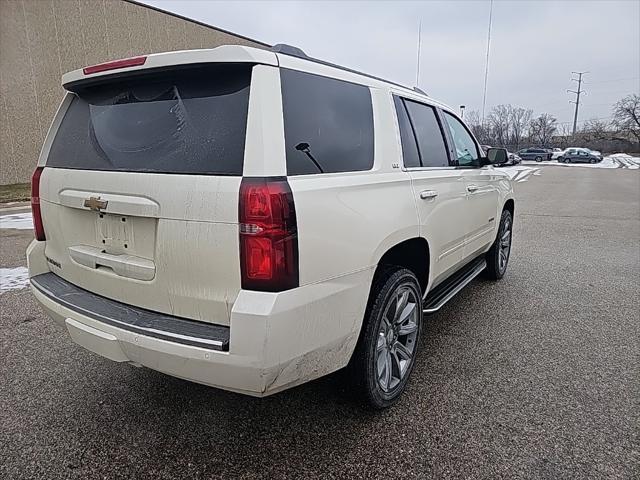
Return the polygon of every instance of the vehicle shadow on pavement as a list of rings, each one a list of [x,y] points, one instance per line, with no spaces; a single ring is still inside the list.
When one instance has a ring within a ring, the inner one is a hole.
[[[404,435],[411,449],[410,432],[403,431],[403,416],[414,414],[417,422],[424,414],[429,394],[420,393],[419,380],[414,380],[398,405],[385,411],[370,411],[353,396],[343,373],[339,372],[266,398],[254,398],[188,382],[144,368],[117,365],[84,352],[104,370],[92,383],[94,388],[82,388],[68,407],[81,424],[82,428],[73,428],[68,434],[79,437],[72,443],[83,445],[83,452],[75,462],[80,472],[85,470],[90,459],[106,454],[105,448],[112,451],[108,454],[125,460],[126,469],[148,473],[149,463],[165,473],[177,476],[180,467],[200,472],[213,472],[223,468],[226,477],[298,475],[306,471],[320,472],[326,467],[358,462],[364,456],[375,462],[382,455],[391,465],[398,453],[385,447],[385,454],[373,454],[380,445],[389,445]],[[427,368],[426,355],[420,353],[416,365],[416,373]],[[431,337],[422,347],[433,348],[439,340]],[[437,323],[445,320],[434,315],[429,321]],[[136,470],[139,462],[147,464],[146,470]]]

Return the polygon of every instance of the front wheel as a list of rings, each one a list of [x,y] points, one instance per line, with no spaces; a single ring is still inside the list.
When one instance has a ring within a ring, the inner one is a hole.
[[[535,158],[536,163],[537,162],[541,162],[542,161],[542,157],[539,156]]]
[[[387,408],[398,401],[405,388],[414,364],[421,332],[423,315],[421,290],[417,279],[411,271],[397,267],[391,267],[376,276],[364,320],[362,332],[349,366],[350,375],[363,399],[372,407],[378,409]]]
[[[487,267],[484,272],[486,277],[492,280],[498,280],[502,278],[506,271],[510,255],[512,239],[512,233],[513,219],[510,211],[504,210],[502,213],[497,236],[491,248],[486,255]]]

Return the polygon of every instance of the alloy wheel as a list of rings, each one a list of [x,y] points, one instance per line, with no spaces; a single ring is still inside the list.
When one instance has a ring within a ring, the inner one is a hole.
[[[511,228],[511,219],[506,217],[504,224],[504,228],[503,228],[499,243],[499,272],[505,272],[509,257],[511,245],[511,239],[512,235]]]
[[[420,317],[418,310],[419,303],[414,290],[406,284],[398,287],[393,293],[385,309],[378,332],[376,348],[376,378],[381,389],[388,393],[401,383],[409,370],[416,350],[416,342],[418,331],[418,324]]]

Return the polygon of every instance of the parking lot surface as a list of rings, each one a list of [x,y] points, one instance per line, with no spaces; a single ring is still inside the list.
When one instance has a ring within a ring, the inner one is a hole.
[[[334,375],[265,399],[254,399],[193,384],[145,369],[109,362],[76,346],[39,309],[27,288],[0,293],[0,478],[402,478],[638,478],[640,461],[640,241],[640,174],[635,170],[544,167],[516,186],[517,201],[513,251],[507,276],[499,283],[475,281],[437,314],[427,318],[420,352],[407,393],[395,408],[371,414],[353,401],[340,375]],[[25,266],[23,251],[33,236],[29,230],[0,230],[0,267]]]

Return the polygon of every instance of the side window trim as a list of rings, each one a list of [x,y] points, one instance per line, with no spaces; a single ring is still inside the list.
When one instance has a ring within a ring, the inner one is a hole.
[[[403,154],[403,169],[412,171],[421,170],[450,169],[457,166],[454,163],[448,135],[448,129],[443,128],[444,123],[440,113],[440,108],[436,106],[421,102],[415,99],[404,97],[398,94],[392,93],[392,96],[398,98],[403,106],[408,119],[411,126],[412,134],[416,147],[421,166],[419,167],[404,167],[404,151]],[[418,141],[414,124],[405,102],[406,101],[410,101],[433,109],[442,136],[449,165],[447,166],[424,166],[422,155]]]

